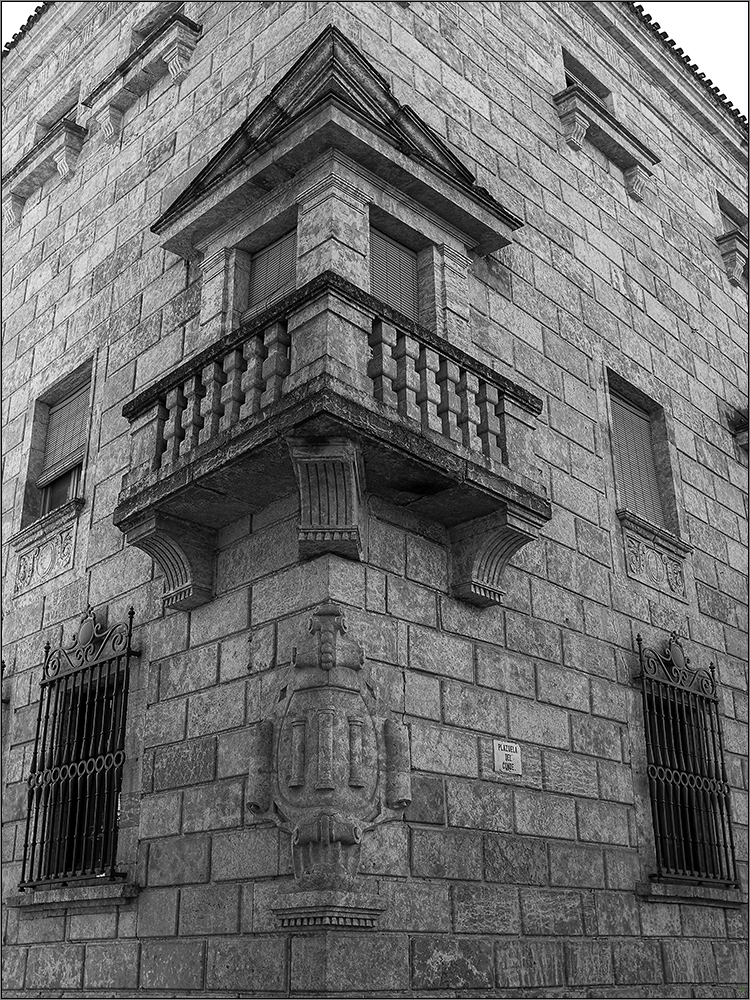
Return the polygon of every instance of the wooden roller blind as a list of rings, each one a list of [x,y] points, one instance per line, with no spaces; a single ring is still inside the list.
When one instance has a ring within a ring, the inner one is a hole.
[[[661,527],[665,526],[663,509],[651,437],[651,421],[648,413],[619,397],[613,394],[611,398],[613,419],[613,450],[616,482],[620,504],[652,524]]]
[[[415,252],[405,247],[376,230],[371,228],[370,239],[371,281],[371,291],[373,295],[414,321],[418,318],[418,301],[417,256]]]
[[[250,268],[250,286],[249,305],[253,306],[273,297],[291,290],[295,287],[296,265],[296,231],[292,231],[252,256]]]
[[[43,486],[82,462],[85,456],[88,417],[89,383],[86,383],[69,396],[50,407],[43,463],[38,485]]]

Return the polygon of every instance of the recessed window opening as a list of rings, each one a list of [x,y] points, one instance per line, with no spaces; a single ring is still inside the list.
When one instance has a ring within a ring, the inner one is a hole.
[[[371,228],[370,235],[370,270],[372,295],[384,302],[410,319],[417,321],[419,308],[417,252],[397,242],[378,230]]]
[[[610,108],[611,102],[611,91],[579,61],[567,51],[563,50],[563,60],[565,71],[566,87],[576,84],[581,86],[599,102]]]
[[[748,217],[739,210],[727,199],[718,192],[717,197],[721,221],[722,231],[725,234],[735,232],[739,232],[746,236],[748,235]]]
[[[611,403],[613,426],[613,436],[612,441],[615,477],[619,507],[627,509],[657,527],[666,527],[664,511],[652,440],[652,421],[649,413],[615,393],[611,393]]]
[[[47,514],[79,495],[81,476],[87,441],[89,386],[88,382],[51,407],[49,411],[45,446],[41,472],[36,485],[42,491],[41,506],[41,515]]]
[[[296,284],[296,230],[292,230],[268,246],[252,255],[250,264],[249,287],[249,307],[257,307],[293,290]]]

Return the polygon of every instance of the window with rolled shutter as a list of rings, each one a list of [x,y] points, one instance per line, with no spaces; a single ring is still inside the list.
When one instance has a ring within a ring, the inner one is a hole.
[[[81,470],[86,450],[89,409],[88,403],[90,386],[88,381],[62,400],[50,406],[42,469],[36,485],[43,490],[42,513],[47,513],[66,502],[77,494]]]
[[[613,448],[615,475],[619,505],[658,527],[665,527],[664,513],[653,450],[650,414],[613,393],[611,397],[613,421]]]
[[[250,268],[250,281],[249,306],[255,306],[294,289],[296,274],[296,231],[292,231],[262,250],[252,256]]]
[[[371,294],[414,321],[418,319],[418,299],[417,256],[415,252],[376,230],[371,228],[370,239],[371,281]]]

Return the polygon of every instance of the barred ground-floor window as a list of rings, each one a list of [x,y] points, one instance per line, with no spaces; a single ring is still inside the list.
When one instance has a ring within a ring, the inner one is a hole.
[[[125,733],[132,632],[133,609],[129,612],[128,621],[108,628],[99,624],[91,608],[70,645],[45,649],[34,751],[28,782],[28,806],[21,889],[86,881],[93,878],[115,879],[122,876],[116,871],[118,814],[125,756]]]
[[[730,810],[730,795],[725,765],[718,695],[713,663],[708,669],[691,666],[677,635],[673,633],[662,652],[643,648],[642,638],[638,636],[646,736],[647,768],[654,829],[657,864],[656,878],[665,881],[712,883],[733,886],[737,883]]]

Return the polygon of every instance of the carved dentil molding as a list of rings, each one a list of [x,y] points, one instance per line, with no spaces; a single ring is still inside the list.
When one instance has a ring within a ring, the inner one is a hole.
[[[411,799],[409,730],[376,700],[362,646],[349,637],[343,609],[330,601],[314,609],[307,630],[293,649],[291,666],[281,680],[273,709],[254,729],[250,751],[248,793],[249,808],[260,819],[268,819],[289,834],[297,889],[350,891],[355,885],[363,837],[383,822],[400,820]],[[306,922],[325,924],[324,915],[307,911]],[[369,927],[374,914],[359,914]]]

